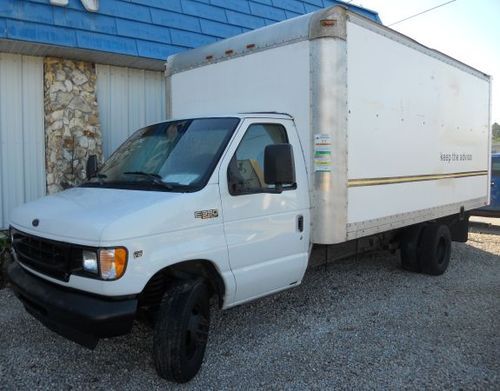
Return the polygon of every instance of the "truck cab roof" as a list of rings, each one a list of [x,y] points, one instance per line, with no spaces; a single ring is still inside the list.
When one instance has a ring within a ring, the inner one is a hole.
[[[224,114],[202,115],[198,116],[173,118],[163,121],[159,121],[159,123],[177,120],[191,119],[206,118],[219,118],[228,117],[244,119],[247,118],[257,118],[276,119],[280,119],[293,120],[293,118],[290,114],[271,111],[269,112],[248,112],[234,113]]]

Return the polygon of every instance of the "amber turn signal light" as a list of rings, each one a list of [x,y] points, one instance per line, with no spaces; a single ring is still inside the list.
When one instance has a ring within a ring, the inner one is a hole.
[[[121,277],[124,273],[126,268],[127,262],[127,251],[125,248],[119,247],[120,248],[102,249],[99,252],[99,257],[101,278],[108,280],[115,280]]]

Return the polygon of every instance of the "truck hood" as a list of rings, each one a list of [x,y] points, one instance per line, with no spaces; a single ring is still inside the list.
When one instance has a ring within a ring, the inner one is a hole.
[[[141,236],[157,234],[171,230],[185,229],[195,224],[193,205],[194,200],[187,200],[196,196],[200,193],[184,193],[145,191],[102,188],[73,188],[68,190],[28,203],[14,210],[11,216],[11,225],[20,230],[36,235],[56,240],[83,244],[94,245],[104,242],[117,241]],[[192,206],[186,211],[186,206]]]

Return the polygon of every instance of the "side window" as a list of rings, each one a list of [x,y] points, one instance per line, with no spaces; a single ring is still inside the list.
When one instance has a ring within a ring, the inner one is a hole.
[[[229,165],[228,172],[228,181],[230,194],[235,195],[255,193],[259,193],[273,187],[264,183],[264,150],[267,145],[275,144],[288,143],[288,139],[285,128],[279,124],[253,124],[248,128]]]

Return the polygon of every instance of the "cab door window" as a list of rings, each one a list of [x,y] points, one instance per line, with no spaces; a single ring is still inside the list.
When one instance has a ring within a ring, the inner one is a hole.
[[[264,151],[266,146],[273,144],[289,143],[286,131],[283,125],[279,124],[252,124],[247,130],[234,155],[230,162],[228,170],[228,177],[229,191],[231,195],[236,195],[257,193],[261,193],[273,188],[275,186],[266,184],[264,180]],[[287,190],[286,185],[282,190]],[[287,187],[289,189],[294,186]]]

